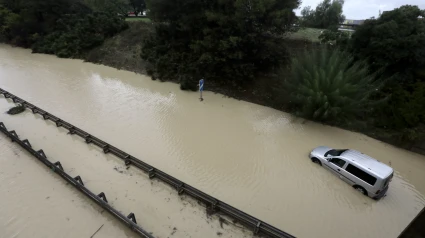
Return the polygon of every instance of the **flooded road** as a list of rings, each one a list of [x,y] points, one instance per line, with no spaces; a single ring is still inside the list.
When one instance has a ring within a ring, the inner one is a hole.
[[[204,93],[204,102],[199,102],[197,93],[179,91],[178,85],[153,81],[146,77],[129,72],[69,59],[59,59],[53,56],[32,54],[27,50],[0,45],[0,87],[89,132],[117,147],[207,193],[216,197],[297,237],[396,237],[425,205],[425,157],[380,142],[359,134],[298,119],[279,111],[249,103],[226,98],[221,95],[208,92]],[[0,119],[10,129],[14,129],[23,138],[28,138],[34,147],[43,149],[51,161],[60,160],[66,172],[74,176],[80,175],[88,188],[95,192],[105,192],[112,205],[125,214],[134,212],[139,224],[156,237],[252,237],[250,232],[231,225],[221,224],[215,216],[208,218],[204,209],[191,199],[179,197],[175,190],[159,182],[149,180],[146,175],[133,168],[127,170],[120,160],[84,143],[81,139],[67,135],[64,129],[60,129],[28,111],[14,117],[3,113],[15,104],[0,96]],[[0,200],[0,222],[1,238],[18,237],[57,237],[61,232],[78,228],[79,237],[89,237],[104,223],[96,237],[134,237],[132,233],[98,208],[46,169],[37,161],[0,135],[0,194],[8,194]],[[357,193],[345,183],[308,159],[308,152],[319,144],[337,148],[353,148],[372,156],[393,167],[396,172],[387,197],[378,202]]]

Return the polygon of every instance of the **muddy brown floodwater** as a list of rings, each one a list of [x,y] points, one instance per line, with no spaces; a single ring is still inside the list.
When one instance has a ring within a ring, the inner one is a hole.
[[[295,118],[289,114],[261,106],[231,99],[207,91],[204,95],[205,101],[199,102],[197,93],[180,91],[177,84],[155,82],[144,76],[107,67],[46,55],[32,54],[27,50],[0,45],[0,87],[52,113],[201,190],[212,195],[297,237],[397,237],[425,204],[425,156],[396,148],[363,135]],[[252,237],[252,233],[231,224],[220,224],[216,216],[207,218],[205,209],[189,198],[179,197],[175,190],[160,182],[149,180],[145,174],[134,168],[127,169],[120,160],[84,143],[81,139],[67,135],[65,130],[43,120],[29,111],[13,116],[3,113],[15,104],[0,97],[0,120],[24,138],[28,138],[34,147],[43,149],[51,161],[60,160],[66,172],[74,176],[80,175],[88,188],[95,192],[104,192],[114,207],[126,214],[134,211],[139,224],[156,237]],[[94,237],[136,237],[133,233],[84,197],[17,146],[0,135],[0,238],[23,237],[47,238],[52,237],[89,237],[103,224],[102,228]],[[396,173],[387,196],[378,202],[360,195],[338,178],[310,161],[307,156],[310,150],[320,144],[338,148],[353,148],[370,155],[393,167]]]

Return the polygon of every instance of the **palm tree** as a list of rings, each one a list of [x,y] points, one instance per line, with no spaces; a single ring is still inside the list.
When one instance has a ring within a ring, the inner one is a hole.
[[[283,82],[287,95],[291,104],[295,107],[295,111],[299,116],[310,119],[320,121],[338,121],[350,119],[370,109],[377,101],[371,99],[371,95],[375,93],[381,87],[382,83],[376,80],[376,73],[370,73],[367,64],[362,61],[355,61],[349,53],[335,49],[322,48],[311,52],[307,52],[292,60],[291,71],[290,78]]]

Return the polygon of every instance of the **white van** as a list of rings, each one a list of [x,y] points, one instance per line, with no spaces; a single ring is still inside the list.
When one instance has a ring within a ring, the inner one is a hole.
[[[345,181],[358,191],[368,196],[377,200],[385,196],[389,186],[388,186],[393,176],[393,169],[385,164],[356,150],[344,149],[343,150],[328,148],[330,147],[320,146],[311,151],[309,158],[314,162],[326,168],[343,180]]]

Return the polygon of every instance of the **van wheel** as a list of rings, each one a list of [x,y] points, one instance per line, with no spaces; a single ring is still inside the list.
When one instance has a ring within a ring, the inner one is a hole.
[[[322,166],[322,165],[319,159],[313,157],[311,160],[312,160],[312,162],[317,164],[321,166]]]
[[[367,196],[367,192],[363,187],[356,185],[353,186],[355,190],[356,189],[358,192],[362,193],[362,194]]]

